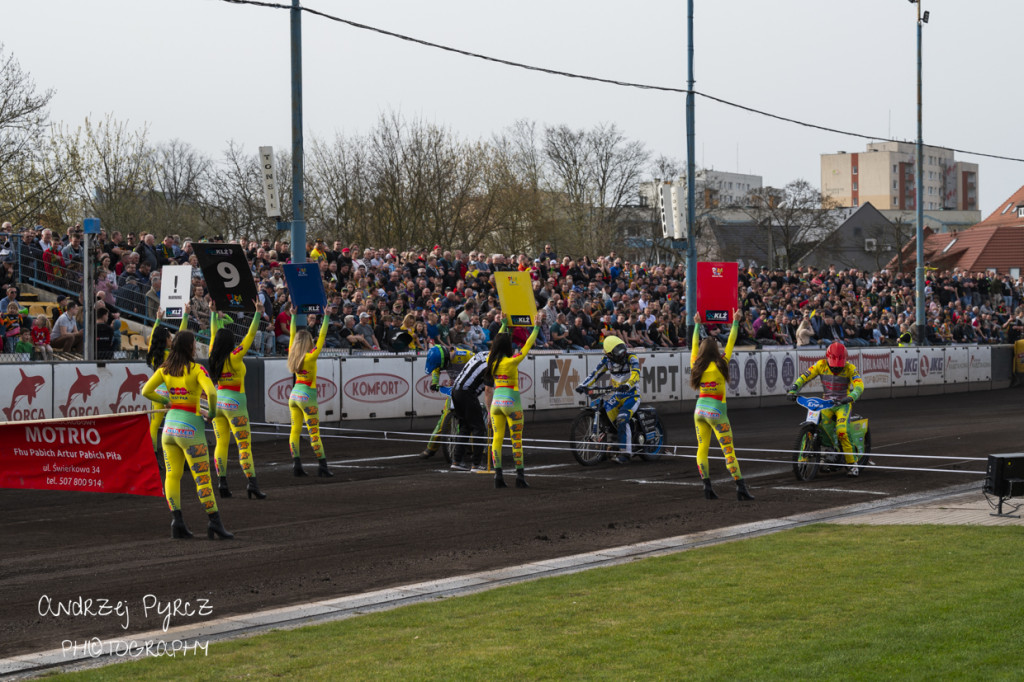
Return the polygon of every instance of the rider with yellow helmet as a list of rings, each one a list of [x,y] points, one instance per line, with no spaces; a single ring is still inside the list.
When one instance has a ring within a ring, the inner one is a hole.
[[[621,338],[614,336],[606,336],[603,343],[604,356],[597,366],[575,390],[580,393],[585,393],[589,387],[593,386],[602,375],[608,373],[611,384],[616,390],[604,401],[603,408],[611,421],[615,424],[618,432],[619,454],[615,460],[619,463],[628,463],[632,455],[632,439],[629,426],[630,420],[639,406],[641,399],[637,386],[640,379],[640,365],[637,356],[629,352],[625,343]]]

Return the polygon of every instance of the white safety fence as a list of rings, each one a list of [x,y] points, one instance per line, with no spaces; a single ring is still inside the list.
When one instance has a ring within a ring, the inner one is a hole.
[[[924,472],[984,476],[987,457],[963,457],[940,455],[920,455],[901,453],[885,453],[871,452],[871,469],[882,470]],[[328,441],[337,439],[366,442],[408,443],[410,452],[417,452],[430,440],[430,434],[420,431],[382,430],[323,426],[319,437]],[[791,464],[795,450],[763,448],[735,448],[735,453],[742,463]],[[576,443],[570,440],[533,438],[522,438],[524,453],[558,452],[564,453],[567,463],[573,461],[572,450]],[[659,453],[659,458],[696,459],[697,446],[665,444]],[[491,442],[490,436],[448,435],[447,439],[488,447]],[[886,462],[894,459],[931,460],[937,462],[936,467],[916,466],[900,466]],[[252,422],[254,435],[269,435],[281,437],[282,433],[271,431],[260,431],[258,427],[274,427],[273,423]],[[725,461],[718,447],[713,445],[709,459]],[[944,462],[949,466],[976,466],[978,469],[948,468],[939,468]],[[510,455],[510,445],[506,437],[503,450],[505,459]],[[830,465],[839,468],[851,466],[840,462]],[[308,435],[304,432],[302,438],[308,441]]]
[[[324,386],[320,395],[339,396],[341,421],[440,415],[444,396],[430,391],[424,357],[348,357],[320,362]],[[859,367],[869,397],[889,397],[892,387],[946,386],[948,390],[967,390],[968,385],[992,382],[991,347],[982,346],[922,348],[849,349],[850,361]],[[569,353],[533,354],[519,365],[522,406],[528,410],[566,409],[581,406],[585,400],[573,390],[600,362],[601,354]],[[824,349],[736,351],[730,362],[729,398],[782,396],[800,373],[824,357]],[[645,402],[667,402],[697,399],[689,384],[689,352],[637,352],[641,365],[640,392]],[[287,401],[281,386],[291,386],[286,374],[273,374],[267,369],[267,422],[288,423],[287,408],[271,410],[271,402]],[[326,365],[337,364],[340,384],[335,385]],[[812,392],[820,388],[817,379],[804,389]],[[325,415],[327,411],[321,406],[321,421],[338,421]],[[442,385],[449,383],[447,376],[442,374]]]
[[[144,363],[29,363],[0,366],[0,384],[9,390],[0,395],[0,421],[53,418],[146,409],[149,405],[139,392],[151,373]],[[321,422],[334,422],[440,415],[445,397],[430,391],[424,356],[383,355],[378,357],[356,356],[321,357],[318,364],[318,389]],[[898,390],[946,391],[985,390],[992,382],[992,348],[987,346],[948,346],[929,348],[849,349],[850,360],[860,368],[868,398],[888,398]],[[529,411],[580,407],[585,400],[573,390],[598,364],[601,354],[537,352],[520,364],[520,385],[523,407]],[[782,396],[800,373],[825,355],[823,349],[736,350],[730,362],[729,399]],[[640,393],[648,404],[693,400],[697,397],[689,385],[689,352],[637,352],[641,363]],[[289,423],[288,398],[293,383],[284,359],[263,360],[262,401],[249,400],[253,419],[278,424]],[[263,415],[253,408],[262,402]],[[814,383],[804,390],[818,390]],[[449,382],[443,373],[442,384]]]

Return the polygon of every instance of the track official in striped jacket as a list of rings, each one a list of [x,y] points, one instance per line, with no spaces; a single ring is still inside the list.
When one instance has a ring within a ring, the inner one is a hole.
[[[465,365],[453,382],[451,396],[454,415],[458,424],[458,432],[461,437],[455,446],[452,459],[452,470],[467,471],[471,468],[464,458],[467,444],[471,445],[472,471],[484,471],[483,460],[487,432],[484,412],[480,409],[478,397],[485,389],[494,385],[487,366],[488,352],[481,352],[474,355]],[[471,443],[467,443],[467,436],[471,436]]]

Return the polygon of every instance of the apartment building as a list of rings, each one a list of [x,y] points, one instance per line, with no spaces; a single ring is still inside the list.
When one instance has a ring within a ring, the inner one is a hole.
[[[887,142],[869,143],[865,152],[821,154],[821,186],[823,195],[834,199],[844,207],[858,207],[870,201],[878,210],[916,210],[916,146],[913,142]],[[953,150],[925,145],[923,149],[923,193],[921,204],[924,210],[979,211],[978,164],[955,161]]]

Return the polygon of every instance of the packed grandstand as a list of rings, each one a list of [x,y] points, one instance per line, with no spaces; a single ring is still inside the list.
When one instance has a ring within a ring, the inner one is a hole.
[[[306,260],[319,263],[328,297],[327,314],[308,318],[312,329],[328,323],[326,347],[349,352],[420,352],[436,344],[484,349],[501,322],[492,272],[506,270],[528,271],[533,281],[541,330],[537,348],[559,350],[599,349],[605,335],[620,335],[631,347],[655,349],[688,346],[684,265],[630,261],[614,252],[594,258],[559,254],[549,244],[531,254],[503,255],[443,248],[404,250],[313,239],[306,244]],[[139,355],[159,310],[162,266],[192,264],[193,282],[188,326],[201,335],[209,329],[210,305],[191,239],[123,231],[101,232],[87,255],[79,225],[62,232],[40,227],[18,231],[6,223],[0,260],[0,304],[6,353],[26,353],[33,359],[44,359],[42,324],[48,328],[50,346],[60,354],[81,352],[81,334],[66,337],[76,311],[68,305],[82,302],[84,258],[92,258],[98,310],[98,358]],[[800,267],[790,270],[759,267],[740,270],[738,285],[742,319],[738,344],[757,347],[822,345],[839,340],[850,346],[892,346],[910,343],[914,316],[914,274],[883,271],[869,273],[852,269]],[[927,275],[927,344],[1010,343],[1024,337],[1024,278],[992,272],[929,271]],[[269,356],[285,353],[290,313],[287,288],[281,265],[291,261],[288,241],[239,239],[265,310],[253,354]],[[57,301],[26,304],[24,284],[39,292],[36,298]],[[244,335],[249,319],[236,319],[236,331]]]

